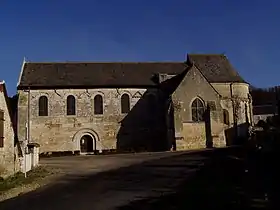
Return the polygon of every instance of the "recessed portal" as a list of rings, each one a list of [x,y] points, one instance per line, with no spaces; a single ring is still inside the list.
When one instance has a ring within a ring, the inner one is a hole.
[[[91,136],[89,135],[86,135],[82,136],[82,137],[80,141],[80,147],[81,153],[90,153],[94,151],[96,147],[95,143],[95,139]]]

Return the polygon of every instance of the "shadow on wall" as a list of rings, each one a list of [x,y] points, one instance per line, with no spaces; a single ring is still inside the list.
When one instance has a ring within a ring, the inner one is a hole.
[[[117,135],[117,150],[123,152],[127,151],[128,152],[135,151],[133,152],[154,151],[164,151],[169,150],[171,146],[168,140],[167,131],[168,133],[167,124],[168,126],[167,120],[169,120],[167,115],[168,111],[168,98],[162,95],[159,90],[152,89],[148,89],[128,113],[125,117],[121,122],[121,126]],[[174,128],[174,125],[170,125],[170,126]]]
[[[206,142],[206,148],[212,148],[213,146],[213,140],[211,126],[211,121],[210,108],[208,104],[207,107],[204,113],[205,124],[205,128]]]
[[[246,120],[247,122],[237,125],[234,126],[230,128],[225,129],[226,146],[240,145],[245,143],[248,140],[249,136],[249,128],[250,124],[249,124],[248,120]],[[205,122],[206,145],[206,148],[212,148],[213,146],[213,139],[211,127],[211,117],[210,113],[211,113],[209,105],[208,105],[206,109],[204,114]]]
[[[175,134],[174,127],[174,112],[171,98],[159,90],[156,93],[155,90],[147,90],[121,122],[121,126],[117,136],[117,151],[122,152],[165,151],[172,149],[172,147],[176,150]],[[227,146],[243,144],[248,140],[248,133],[249,123],[243,123],[225,130],[226,144]],[[211,111],[208,105],[204,115],[205,119],[205,129],[206,139],[205,144],[206,148],[213,148],[213,139],[211,127]]]
[[[245,122],[245,123],[240,124],[235,127],[232,127],[225,130],[226,144],[227,146],[238,145],[244,144],[248,139],[249,138],[248,134],[249,135],[248,131],[250,124]]]

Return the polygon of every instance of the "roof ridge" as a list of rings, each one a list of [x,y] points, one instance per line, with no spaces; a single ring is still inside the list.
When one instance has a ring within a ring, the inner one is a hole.
[[[90,61],[56,61],[54,62],[27,62],[24,64],[84,64],[82,63],[87,64],[119,64],[137,64],[141,63],[145,64],[145,63],[149,64],[160,63],[175,63],[182,64],[186,61],[145,61],[141,62],[133,61],[129,62],[115,61],[96,61],[98,62]]]
[[[109,85],[114,86],[126,86],[137,85],[142,87],[145,86],[156,86],[157,84],[154,75],[159,73],[178,74],[182,72],[188,65],[187,60],[177,61],[164,61],[120,61],[116,62],[110,61],[65,61],[43,62],[29,62],[25,63],[23,76],[18,87],[30,86],[34,86],[38,85],[50,87],[51,86],[67,85],[98,86],[104,86]],[[202,56],[197,56],[194,54],[188,54],[191,60],[193,60],[196,66],[202,73],[209,82],[243,82],[243,79],[239,76],[231,73],[232,70],[236,72],[230,64],[230,62],[225,62],[225,57],[218,54],[211,54],[216,56],[214,56],[207,58],[207,54],[196,54]]]
[[[214,53],[210,54],[196,53],[189,53],[188,55],[202,56],[222,56],[220,55],[225,56],[227,56],[223,53],[215,53],[217,54]]]

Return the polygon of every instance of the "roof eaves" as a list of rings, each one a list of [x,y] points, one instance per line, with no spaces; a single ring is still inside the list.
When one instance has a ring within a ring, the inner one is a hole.
[[[26,63],[27,63],[25,59],[24,57],[23,61],[20,73],[17,84],[18,87],[20,85],[22,76],[24,69]]]
[[[43,61],[41,62],[29,62],[27,63],[35,64],[163,64],[168,63],[173,64],[177,64],[184,63],[181,61],[145,61],[141,62],[137,61],[128,61],[130,62],[124,61],[95,61],[97,62],[91,61],[59,61],[51,62]],[[24,62],[26,63],[28,62]]]
[[[202,72],[195,64],[196,63],[192,64],[195,66],[204,78],[212,88],[215,92],[217,94],[218,94],[219,97],[223,97],[222,96],[213,86]]]

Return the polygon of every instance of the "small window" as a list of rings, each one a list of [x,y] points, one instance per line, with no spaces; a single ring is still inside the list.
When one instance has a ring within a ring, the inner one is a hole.
[[[96,95],[94,98],[94,114],[96,115],[100,114],[99,115],[103,114],[103,99],[101,95]]]
[[[67,98],[67,115],[75,115],[76,113],[76,100],[74,96],[73,95],[69,95]]]
[[[199,99],[198,98],[194,100],[191,106],[192,112],[192,121],[195,122],[199,122],[204,121],[204,107],[203,102]]]
[[[48,116],[48,98],[45,96],[41,96],[39,99],[39,116]]]
[[[121,98],[121,113],[128,113],[130,110],[130,102],[129,95],[127,94],[123,94]]]
[[[229,112],[225,109],[223,109],[223,120],[224,124],[229,125],[230,124],[229,121]]]
[[[0,110],[0,148],[3,148],[4,146],[4,111]]]

